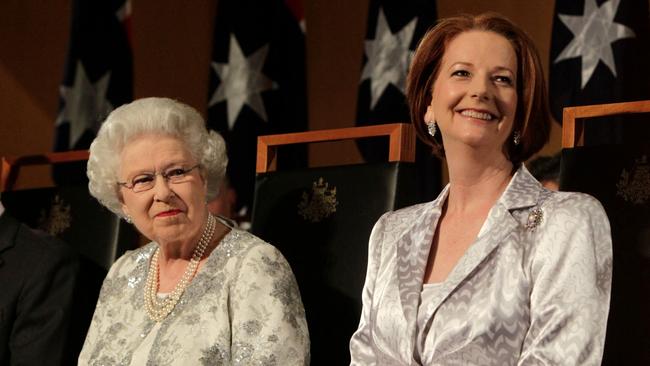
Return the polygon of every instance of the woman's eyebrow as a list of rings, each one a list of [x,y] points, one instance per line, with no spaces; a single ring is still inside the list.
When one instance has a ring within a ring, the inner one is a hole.
[[[165,171],[171,168],[175,168],[180,167],[190,166],[190,162],[189,164],[186,160],[177,160],[166,164],[163,166],[162,171]]]
[[[459,61],[452,63],[450,66],[450,68],[457,66],[473,67],[473,64],[469,62],[460,61]]]
[[[498,66],[494,68],[493,71],[506,71],[514,75],[515,74],[509,67],[503,66]]]

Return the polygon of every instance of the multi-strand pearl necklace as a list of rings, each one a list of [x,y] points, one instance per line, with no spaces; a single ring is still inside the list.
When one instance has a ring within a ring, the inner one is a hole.
[[[197,245],[181,279],[170,294],[162,300],[158,300],[157,296],[159,271],[158,262],[160,247],[156,248],[151,260],[147,277],[144,293],[144,303],[145,309],[150,318],[157,322],[164,320],[175,307],[187,287],[197,271],[199,263],[206,249],[212,240],[215,231],[216,223],[216,219],[209,213],[207,222]]]

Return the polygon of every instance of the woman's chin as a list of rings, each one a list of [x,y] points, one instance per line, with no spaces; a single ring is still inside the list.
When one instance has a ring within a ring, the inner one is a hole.
[[[152,229],[152,236],[158,242],[182,241],[182,239],[190,230],[184,222],[180,222],[180,220],[166,219],[162,219],[160,220],[156,220]]]

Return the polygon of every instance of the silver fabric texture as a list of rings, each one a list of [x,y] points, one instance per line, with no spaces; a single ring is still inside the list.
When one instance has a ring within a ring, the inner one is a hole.
[[[609,222],[599,202],[586,194],[546,191],[522,165],[490,212],[477,237],[444,282],[436,297],[421,307],[431,322],[421,363],[415,360],[416,322],[423,276],[433,236],[449,186],[434,201],[383,214],[373,229],[369,242],[368,267],[363,293],[363,309],[360,323],[350,342],[352,365],[552,365],[601,365],[609,306],[612,268],[612,252]],[[529,218],[534,211],[542,214],[531,227]]]
[[[152,243],[140,249],[126,253],[112,267],[103,285],[89,331],[79,358],[79,365],[130,365],[135,359],[145,359],[149,365],[309,365],[309,339],[304,310],[296,282],[290,267],[278,250],[249,233],[234,228],[213,251],[188,287],[173,311],[156,328],[144,310],[143,289],[151,255],[158,244]],[[151,347],[141,345],[150,332],[156,332]]]

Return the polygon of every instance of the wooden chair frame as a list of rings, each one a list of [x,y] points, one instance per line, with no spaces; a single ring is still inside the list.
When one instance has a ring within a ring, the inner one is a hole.
[[[276,170],[271,164],[276,155],[278,146],[293,144],[334,141],[371,137],[389,136],[389,162],[395,162],[399,161],[410,162],[415,162],[415,132],[411,124],[396,123],[381,125],[323,130],[295,133],[262,136],[258,137],[257,152],[256,173],[264,173]]]
[[[0,182],[0,192],[13,190],[15,184],[17,180],[18,174],[21,167],[25,166],[42,165],[82,161],[86,161],[89,156],[88,150],[77,150],[73,151],[59,152],[31,155],[27,155],[16,157],[1,157]]]
[[[588,118],[636,113],[650,113],[650,100],[642,101],[616,103],[570,107],[564,108],[563,113],[562,148],[571,148],[584,145],[584,121]]]

